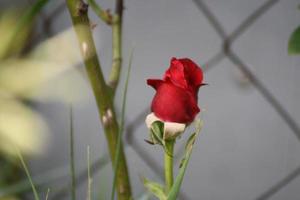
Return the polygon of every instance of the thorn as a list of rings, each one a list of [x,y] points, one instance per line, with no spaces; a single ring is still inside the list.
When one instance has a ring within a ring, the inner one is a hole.
[[[90,21],[90,27],[93,31],[97,25],[96,23]]]
[[[113,118],[113,114],[111,109],[107,109],[105,113],[102,117],[102,121],[104,126],[106,126],[110,124],[111,124]]]
[[[105,22],[109,25],[113,24],[112,23],[113,19],[112,13],[111,15],[111,11],[112,10],[109,9],[105,10],[105,13],[108,19],[109,20]]]
[[[107,116],[110,120],[113,116],[113,114],[111,109],[108,109],[107,112]]]
[[[145,142],[151,145],[155,145],[155,143],[149,140],[145,139],[144,140]]]
[[[79,0],[78,8],[77,9],[79,17],[80,16],[86,14],[88,11],[88,4],[87,4],[81,0],[80,2]]]
[[[106,115],[102,116],[102,121],[105,127],[108,123],[108,120],[106,116],[104,116]]]
[[[85,42],[82,43],[82,48],[84,56],[86,56],[87,55],[88,47],[87,43]]]

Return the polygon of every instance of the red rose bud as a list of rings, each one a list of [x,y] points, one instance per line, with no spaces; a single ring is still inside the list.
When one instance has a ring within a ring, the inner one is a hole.
[[[200,67],[191,60],[187,58],[180,59],[172,58],[171,63],[169,69],[165,72],[163,80],[153,79],[148,79],[147,84],[153,87],[157,91],[153,99],[151,107],[152,112],[160,119],[163,121],[168,122],[184,123],[186,124],[192,122],[197,114],[201,111],[200,110],[197,104],[197,97],[198,91],[201,85],[203,85],[203,73]]]

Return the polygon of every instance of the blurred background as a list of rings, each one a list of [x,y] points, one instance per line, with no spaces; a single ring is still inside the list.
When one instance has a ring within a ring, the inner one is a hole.
[[[123,46],[124,57],[122,77],[115,104],[120,113],[124,79],[131,49],[134,45],[133,61],[127,101],[126,128],[124,139],[130,173],[135,196],[139,196],[145,192],[140,180],[140,174],[155,180],[161,180],[163,162],[161,148],[145,144],[144,139],[148,138],[148,131],[144,123],[154,92],[146,83],[146,78],[160,78],[168,66],[171,57],[189,57],[202,66],[205,71],[204,79],[209,85],[202,88],[199,93],[200,116],[204,122],[204,127],[197,141],[184,181],[180,199],[205,200],[264,200],[298,200],[300,196],[300,105],[300,56],[288,56],[287,46],[290,35],[299,24],[300,14],[298,0],[155,0],[149,1],[125,0]],[[46,124],[47,134],[34,136],[42,139],[36,143],[44,148],[36,153],[29,148],[28,160],[32,174],[37,183],[41,185],[41,192],[46,192],[47,187],[51,188],[50,199],[70,199],[68,192],[69,179],[69,165],[70,100],[72,103],[75,140],[76,171],[78,178],[78,194],[81,199],[85,198],[87,185],[85,172],[87,155],[87,146],[90,146],[93,164],[93,194],[100,199],[109,199],[112,175],[111,165],[107,161],[106,141],[99,121],[96,104],[83,67],[78,63],[75,70],[66,69],[57,76],[47,77],[46,86],[39,90],[38,95],[25,101],[26,109],[32,110],[43,119],[41,124]],[[27,52],[33,52],[33,58],[37,53],[42,62],[44,57],[38,54],[38,46],[64,33],[70,34],[71,21],[64,1],[52,0],[39,15],[33,26],[27,46]],[[111,29],[91,11],[89,15],[95,26],[93,32],[104,75],[108,76],[111,64]],[[71,42],[62,43],[58,42],[51,48],[56,54],[46,57],[56,61],[66,60],[76,64],[81,57],[75,53],[65,58],[66,53],[78,48],[76,41],[67,36]],[[34,0],[0,0],[1,13],[14,8],[20,9],[31,5]],[[114,2],[107,0],[97,0],[105,8],[113,8]],[[176,143],[179,152],[188,134]],[[22,72],[17,78],[26,82],[29,76]],[[49,98],[53,93],[60,98]]]

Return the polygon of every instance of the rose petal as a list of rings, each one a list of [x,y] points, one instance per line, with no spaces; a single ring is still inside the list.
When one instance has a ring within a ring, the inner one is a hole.
[[[148,128],[150,129],[153,122],[158,121],[163,121],[158,118],[158,116],[157,118],[153,112],[148,115],[147,116],[145,122]]]
[[[155,89],[157,90],[159,86],[163,83],[163,81],[158,79],[147,79],[147,84],[151,86]]]
[[[164,138],[162,139],[173,139],[180,135],[182,133],[183,133],[186,127],[186,124],[182,123],[169,122],[165,122],[164,125]]]
[[[173,139],[175,138],[183,132],[184,132],[185,128],[186,128],[186,124],[185,123],[167,122],[166,122],[159,118],[153,113],[151,113],[147,115],[145,122],[149,130],[151,127],[153,122],[154,123],[156,121],[160,121],[164,123],[164,132],[163,139]]]
[[[175,85],[182,88],[186,89],[188,88],[188,84],[185,77],[185,70],[183,65],[180,61],[175,58],[172,58],[171,61],[169,69],[165,72],[164,79],[164,80],[168,80],[172,82]]]
[[[200,67],[196,64],[190,59],[186,58],[181,58],[183,59],[179,59],[179,60],[182,64],[184,67],[184,71],[185,77],[188,82],[188,84],[190,84],[194,86],[198,87],[202,84],[203,80],[203,73]]]
[[[158,89],[153,99],[151,107],[151,111],[154,112],[156,116],[165,121],[171,122],[182,123],[188,123],[193,121],[195,116],[200,110],[197,105],[197,101],[194,94],[182,88],[177,87],[170,83],[163,83]]]

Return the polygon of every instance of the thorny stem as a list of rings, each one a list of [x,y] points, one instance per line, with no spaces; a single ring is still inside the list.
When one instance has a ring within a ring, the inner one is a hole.
[[[107,140],[109,148],[111,159],[114,165],[115,156],[116,152],[116,146],[119,129],[114,109],[113,102],[103,76],[100,65],[97,55],[91,31],[89,19],[87,15],[88,6],[81,0],[66,0],[68,7],[79,43],[82,56],[83,56],[85,67],[94,93],[96,100],[101,121],[103,125]],[[121,145],[119,166],[117,173],[117,191],[119,200],[127,200],[131,198],[131,190],[126,160],[123,148],[123,145]]]
[[[121,71],[122,63],[122,29],[123,7],[123,0],[116,0],[115,12],[116,13],[112,14],[108,11],[104,11],[101,6],[97,4],[94,0],[90,0],[88,1],[94,11],[98,16],[102,20],[109,25],[111,25],[112,31],[112,64],[108,85],[110,89],[110,93],[114,96],[116,89],[118,85]]]
[[[94,11],[98,16],[101,19],[107,24],[109,25],[112,24],[112,15],[111,15],[109,10],[103,10],[101,6],[96,3],[95,0],[88,0],[89,5],[91,6]]]
[[[112,94],[114,95],[116,89],[119,81],[120,73],[122,65],[122,26],[123,10],[124,6],[123,4],[123,0],[116,0],[116,2],[115,13],[113,17],[112,30],[112,49],[113,49],[112,53],[113,57],[112,62],[112,67],[109,79],[109,86],[110,86],[112,90]]]
[[[168,194],[172,187],[173,183],[173,160],[174,154],[173,156],[175,140],[167,140],[166,143],[164,157],[165,169],[164,167],[165,173],[165,192]]]
[[[122,33],[122,16],[118,14],[117,14],[113,16],[112,33],[112,57],[113,55],[112,62],[112,66],[110,75],[109,80],[109,86],[111,87],[112,91],[113,95],[114,94],[118,84],[119,80],[122,62],[122,39],[121,41]]]

